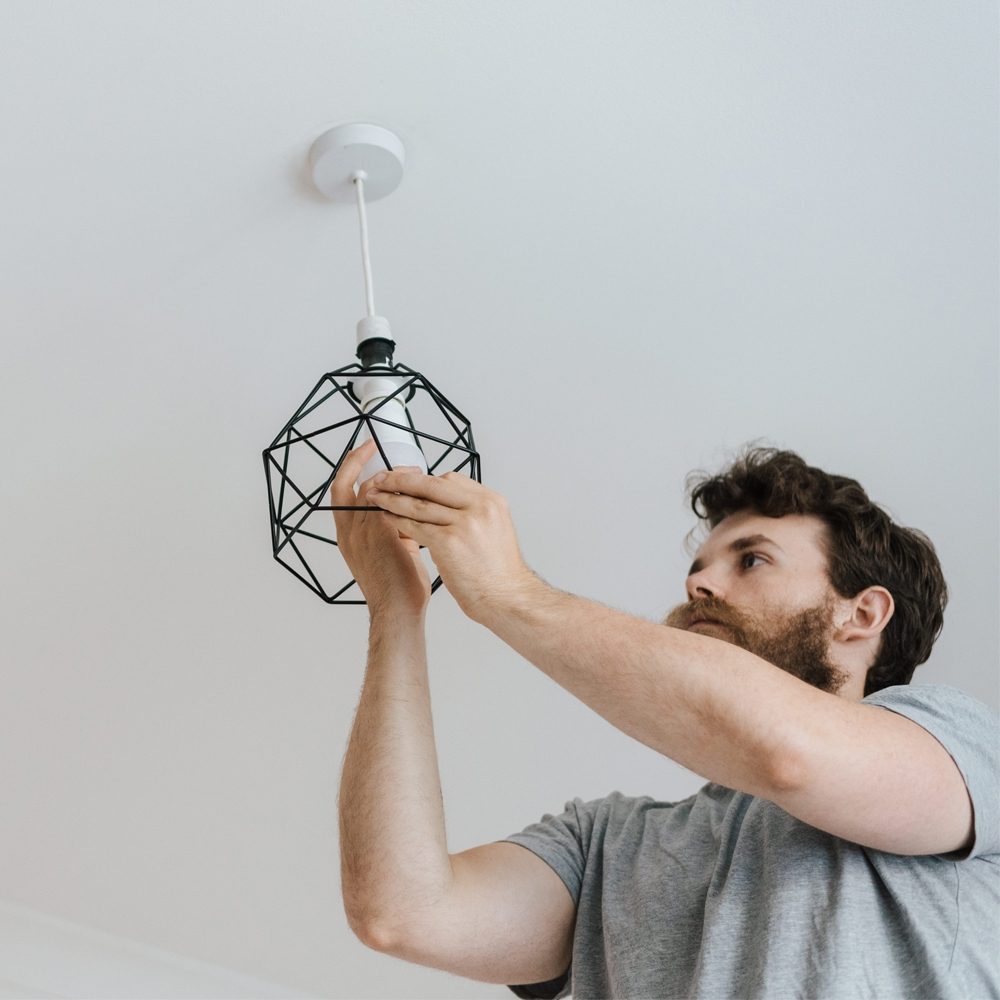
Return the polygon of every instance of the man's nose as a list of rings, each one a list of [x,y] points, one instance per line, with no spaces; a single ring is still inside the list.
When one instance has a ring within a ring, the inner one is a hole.
[[[724,596],[717,584],[709,580],[703,570],[689,576],[686,581],[686,588],[689,600],[693,601],[708,598],[720,598]]]

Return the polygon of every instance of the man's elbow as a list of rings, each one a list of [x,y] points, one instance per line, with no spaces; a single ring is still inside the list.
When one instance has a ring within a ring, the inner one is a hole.
[[[349,913],[345,910],[348,924],[352,932],[359,941],[367,947],[376,951],[384,951],[388,943],[379,927],[369,920]]]
[[[776,802],[788,793],[793,792],[801,786],[803,781],[803,769],[801,757],[785,749],[772,753],[767,769],[769,794],[764,796]]]

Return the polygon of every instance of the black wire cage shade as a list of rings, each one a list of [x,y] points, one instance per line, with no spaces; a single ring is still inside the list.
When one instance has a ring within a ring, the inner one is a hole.
[[[367,604],[354,579],[337,588],[347,566],[336,542],[335,510],[380,511],[379,506],[332,506],[330,494],[333,478],[364,429],[368,430],[386,468],[393,468],[379,434],[380,428],[390,427],[409,432],[425,460],[428,474],[442,475],[449,471],[461,472],[481,483],[481,464],[468,419],[421,373],[398,363],[368,365],[352,364],[324,374],[262,455],[267,480],[273,557],[328,604]],[[354,392],[351,377],[379,375],[401,378],[399,387],[365,412]],[[399,397],[408,427],[378,415],[386,403]],[[431,585],[432,595],[442,583],[439,574]]]

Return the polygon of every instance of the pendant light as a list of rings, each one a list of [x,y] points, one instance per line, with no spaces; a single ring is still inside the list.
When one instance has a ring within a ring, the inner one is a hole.
[[[365,205],[392,193],[402,180],[405,152],[402,142],[393,131],[372,123],[351,123],[332,128],[316,138],[309,151],[309,166],[315,186],[325,197],[338,204],[356,203],[360,224],[366,312],[356,326],[356,356],[360,361],[323,374],[263,453],[268,490],[273,557],[328,604],[367,604],[355,580],[337,586],[348,566],[337,549],[334,510],[380,511],[379,506],[331,506],[330,488],[339,467],[350,451],[372,438],[377,448],[359,475],[356,486],[378,472],[398,466],[416,466],[432,476],[458,470],[481,482],[481,466],[468,419],[422,374],[392,359],[396,345],[387,319],[375,313]],[[442,583],[439,575],[430,588],[434,594]]]

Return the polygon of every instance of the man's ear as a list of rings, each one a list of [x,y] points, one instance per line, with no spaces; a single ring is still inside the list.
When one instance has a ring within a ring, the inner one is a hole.
[[[874,585],[867,588],[846,603],[846,613],[842,610],[835,636],[840,641],[864,640],[878,637],[892,617],[895,607],[892,595],[885,587]]]

